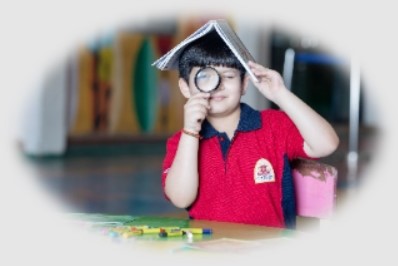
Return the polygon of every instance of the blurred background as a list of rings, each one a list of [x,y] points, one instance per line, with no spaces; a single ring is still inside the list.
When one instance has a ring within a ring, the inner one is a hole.
[[[378,110],[366,93],[366,83],[358,65],[350,58],[343,58],[315,36],[290,31],[277,25],[261,23],[248,23],[232,16],[219,15],[213,17],[197,16],[157,19],[143,22],[137,21],[101,33],[89,40],[82,41],[71,51],[65,51],[65,57],[46,73],[25,107],[19,139],[19,149],[25,162],[34,168],[36,179],[59,201],[77,212],[142,215],[168,213],[179,211],[165,200],[161,187],[161,167],[167,137],[182,128],[182,111],[184,100],[177,86],[177,71],[162,72],[151,66],[153,62],[210,19],[215,18],[226,18],[258,62],[281,73],[288,88],[318,112],[333,125],[340,137],[340,146],[336,152],[320,161],[338,168],[338,207],[346,198],[346,194],[360,186],[362,174],[373,160],[372,154],[377,147],[378,122]],[[259,110],[266,108],[279,108],[261,96],[253,86],[242,100]]]

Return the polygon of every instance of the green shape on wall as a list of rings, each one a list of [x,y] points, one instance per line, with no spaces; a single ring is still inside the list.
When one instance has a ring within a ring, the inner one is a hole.
[[[133,101],[135,104],[138,121],[140,127],[143,132],[151,132],[154,127],[156,118],[158,97],[157,90],[157,80],[156,69],[151,65],[155,60],[155,52],[151,40],[148,38],[144,38],[136,58],[135,67],[132,74],[134,82],[132,85],[132,89]]]

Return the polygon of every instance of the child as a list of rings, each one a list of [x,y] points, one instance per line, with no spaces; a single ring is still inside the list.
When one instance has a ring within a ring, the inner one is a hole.
[[[249,66],[259,80],[253,84],[263,96],[278,105],[281,110],[265,110],[260,112],[241,102],[241,97],[247,90],[249,79],[244,68],[219,36],[215,33],[210,33],[188,45],[179,56],[179,89],[187,101],[184,107],[183,129],[168,139],[166,155],[163,164],[162,184],[166,198],[179,208],[186,208],[189,213],[189,218],[262,225],[271,227],[294,228],[296,215],[293,182],[288,162],[298,157],[313,158],[327,156],[337,148],[339,140],[330,124],[286,88],[281,77],[277,72],[250,61]],[[199,70],[210,66],[216,70],[221,78],[216,90],[212,92],[203,92],[198,89],[196,75]]]

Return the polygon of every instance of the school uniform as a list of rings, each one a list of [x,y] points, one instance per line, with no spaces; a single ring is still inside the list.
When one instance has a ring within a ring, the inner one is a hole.
[[[290,161],[297,157],[310,158],[305,152],[303,147],[304,141],[298,130],[289,117],[281,110],[268,109],[260,112],[255,110],[245,103],[241,103],[241,111],[239,124],[232,139],[229,139],[226,133],[215,130],[207,120],[203,122],[198,156],[199,188],[196,200],[187,208],[190,218],[250,224],[262,225],[271,227],[294,228],[296,223],[295,196]],[[181,132],[177,132],[167,140],[166,155],[163,162],[162,187],[164,188],[168,170],[171,166],[176,153]]]

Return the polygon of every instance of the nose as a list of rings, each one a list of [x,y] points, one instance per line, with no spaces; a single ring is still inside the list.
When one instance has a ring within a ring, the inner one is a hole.
[[[216,90],[216,91],[223,90],[225,89],[224,82],[224,78],[222,77],[220,77],[220,83]]]

